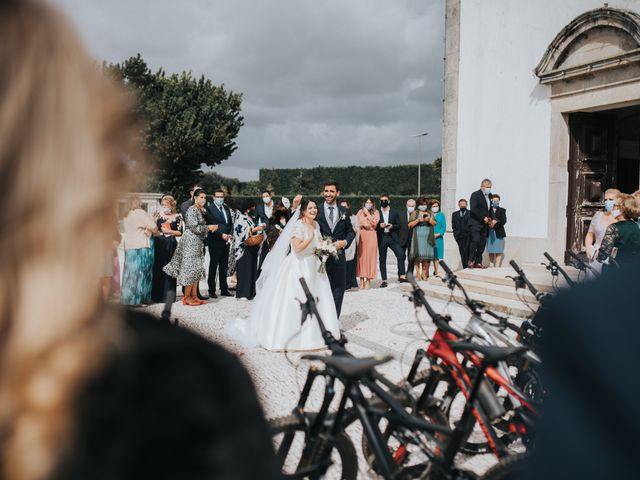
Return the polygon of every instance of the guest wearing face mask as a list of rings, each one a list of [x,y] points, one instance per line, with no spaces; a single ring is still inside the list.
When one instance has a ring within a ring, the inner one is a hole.
[[[164,195],[161,199],[160,206],[160,210],[155,217],[160,234],[154,238],[154,262],[152,282],[152,290],[151,297],[154,302],[160,303],[166,301],[166,296],[169,291],[176,291],[176,279],[166,274],[163,270],[164,266],[168,264],[173,256],[178,244],[177,238],[182,236],[182,217],[177,211],[177,207],[175,199],[170,195]]]
[[[404,253],[401,247],[398,239],[399,221],[399,215],[397,211],[390,206],[390,198],[388,194],[382,194],[380,198],[380,222],[377,227],[379,246],[379,259],[382,281],[380,288],[387,288],[387,272],[386,265],[387,251],[390,247],[396,257],[398,268],[398,276],[399,282],[406,282],[405,269],[404,261],[405,261]]]
[[[598,272],[602,270],[602,264],[596,260],[597,255],[605,233],[608,227],[617,220],[612,214],[616,200],[621,193],[618,189],[607,189],[604,195],[604,211],[596,212],[591,222],[587,233],[585,237],[585,247],[586,253],[590,266]],[[587,274],[591,279],[593,275],[590,270]]]
[[[504,258],[504,250],[506,233],[504,227],[507,221],[506,210],[500,206],[501,197],[497,194],[491,194],[491,208],[490,212],[492,220],[488,227],[490,227],[487,247],[489,255],[490,266],[500,268]]]
[[[262,202],[256,206],[253,217],[257,227],[261,227],[265,231],[269,224],[269,221],[273,213],[273,210],[275,205],[272,196],[272,192],[268,190],[263,190],[261,194]],[[259,255],[258,264],[258,276],[259,276],[262,265],[269,250],[268,246],[265,244],[260,247],[258,255]]]
[[[609,269],[613,265],[622,266],[640,260],[640,230],[634,220],[640,217],[640,206],[633,195],[623,194],[619,194],[616,200],[611,214],[617,221],[609,225],[606,230],[601,243],[596,259],[598,262],[607,264]]]
[[[356,261],[357,245],[359,242],[359,228],[357,216],[353,214],[348,201],[346,200],[341,200],[340,204],[347,212],[352,224],[353,229],[356,234],[355,239],[345,251],[346,267],[346,290],[358,288],[358,284],[356,274]]]
[[[444,237],[446,230],[446,218],[440,209],[440,201],[433,199],[430,208],[436,222],[434,229],[435,248],[434,253],[434,275],[438,276],[439,260],[444,260]]]
[[[470,214],[467,208],[467,203],[466,199],[460,199],[458,203],[459,210],[454,212],[452,215],[452,229],[454,237],[458,246],[462,265],[462,268],[467,268],[469,261],[469,253],[470,239],[469,222]]]
[[[415,278],[419,280],[428,280],[430,263],[434,258],[435,243],[434,232],[434,227],[436,223],[433,214],[429,209],[428,201],[424,196],[417,199],[417,210],[411,214],[408,225],[412,232],[412,237],[409,252],[410,261],[414,263],[415,274]]]
[[[469,261],[468,268],[485,268],[482,263],[482,256],[486,246],[489,229],[489,223],[491,222],[490,213],[490,198],[492,183],[490,179],[484,179],[481,183],[481,188],[473,193],[470,198],[470,210],[471,216],[469,221],[469,225],[471,236]]]
[[[208,233],[207,240],[210,260],[208,272],[208,277],[209,297],[213,299],[217,298],[216,291],[216,276],[218,273],[220,290],[220,296],[224,297],[233,296],[229,291],[227,281],[230,244],[233,236],[232,233],[233,221],[230,209],[225,204],[225,194],[223,190],[217,189],[214,193],[213,203],[209,205],[205,213],[205,218],[208,225],[218,225],[218,230]]]
[[[406,203],[406,210],[399,212],[399,220],[398,241],[403,251],[405,258],[409,258],[408,253],[411,240],[411,230],[408,225],[410,216],[415,210],[416,203],[414,199],[409,199]],[[410,259],[408,260],[407,272],[413,272],[414,266]]]
[[[357,217],[360,234],[360,238],[357,250],[357,263],[356,274],[360,281],[360,289],[369,289],[371,280],[377,277],[378,244],[376,228],[380,220],[380,215],[374,204],[371,197],[365,199],[363,206],[358,212]]]

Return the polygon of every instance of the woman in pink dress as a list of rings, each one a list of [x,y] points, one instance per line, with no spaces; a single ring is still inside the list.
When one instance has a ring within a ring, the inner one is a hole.
[[[371,280],[377,276],[378,242],[376,228],[380,220],[380,215],[375,207],[372,198],[367,198],[362,209],[358,212],[357,217],[360,230],[360,238],[358,246],[358,257],[356,275],[360,280],[360,289],[369,289]]]

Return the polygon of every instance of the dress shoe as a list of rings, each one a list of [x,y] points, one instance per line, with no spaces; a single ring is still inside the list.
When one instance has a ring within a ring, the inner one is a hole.
[[[214,293],[212,294],[210,294],[208,298],[211,299],[215,299],[219,297]]]
[[[467,265],[467,268],[472,269],[474,268],[474,266],[473,262],[469,262]]]
[[[380,288],[384,288],[388,286],[388,285],[386,281],[382,281],[381,285],[380,283]]]
[[[408,283],[408,280],[404,277],[399,277],[399,280],[398,278],[399,283]]]
[[[211,297],[207,295],[198,294],[197,297],[200,300],[207,300]]]
[[[488,268],[479,263],[475,263],[477,264],[474,264],[473,268],[484,269]]]
[[[222,291],[220,294],[221,297],[229,297],[234,296],[233,294],[228,291]]]

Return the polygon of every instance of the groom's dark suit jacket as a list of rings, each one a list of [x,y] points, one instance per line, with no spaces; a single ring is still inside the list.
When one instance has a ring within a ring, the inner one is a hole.
[[[338,259],[329,258],[326,265],[328,278],[330,282],[338,317],[340,316],[342,302],[346,286],[346,267],[345,250],[355,240],[355,235],[349,214],[346,209],[336,204],[338,216],[333,230],[331,230],[328,221],[325,217],[324,207],[324,203],[318,204],[318,215],[316,219],[319,225],[322,236],[331,238],[335,241],[341,240],[345,240],[347,244],[344,249],[340,250]]]

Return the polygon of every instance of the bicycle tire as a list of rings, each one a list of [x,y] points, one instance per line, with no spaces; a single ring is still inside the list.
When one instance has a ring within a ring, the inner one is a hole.
[[[341,432],[336,436],[333,448],[337,453],[340,459],[341,468],[340,473],[340,479],[345,480],[356,480],[358,472],[358,459],[355,447],[350,437],[345,432]],[[279,417],[269,420],[268,422],[272,437],[282,434],[294,433],[302,433],[304,436],[304,441],[306,444],[308,431],[306,426],[297,415],[290,415],[283,417]],[[295,477],[295,472],[287,474],[284,470],[282,473],[284,478],[291,478]],[[316,415],[315,414],[306,414],[312,417]]]
[[[480,480],[517,480],[521,479],[529,466],[531,457],[527,452],[508,456],[503,459],[484,473],[480,478]]]
[[[421,416],[433,423],[443,426],[448,426],[448,420],[440,408],[436,406],[427,407],[427,411],[421,412]],[[361,439],[361,446],[364,458],[368,465],[375,473],[380,474],[378,467],[375,460],[375,456],[372,451],[369,444],[369,440],[363,432]],[[401,403],[405,407],[409,406],[406,396]],[[390,450],[395,457],[396,450],[391,447],[390,446]],[[391,434],[388,430],[382,434],[385,434],[389,433],[388,439],[391,439]],[[375,402],[371,404],[375,407]],[[402,465],[401,461],[398,465]]]

